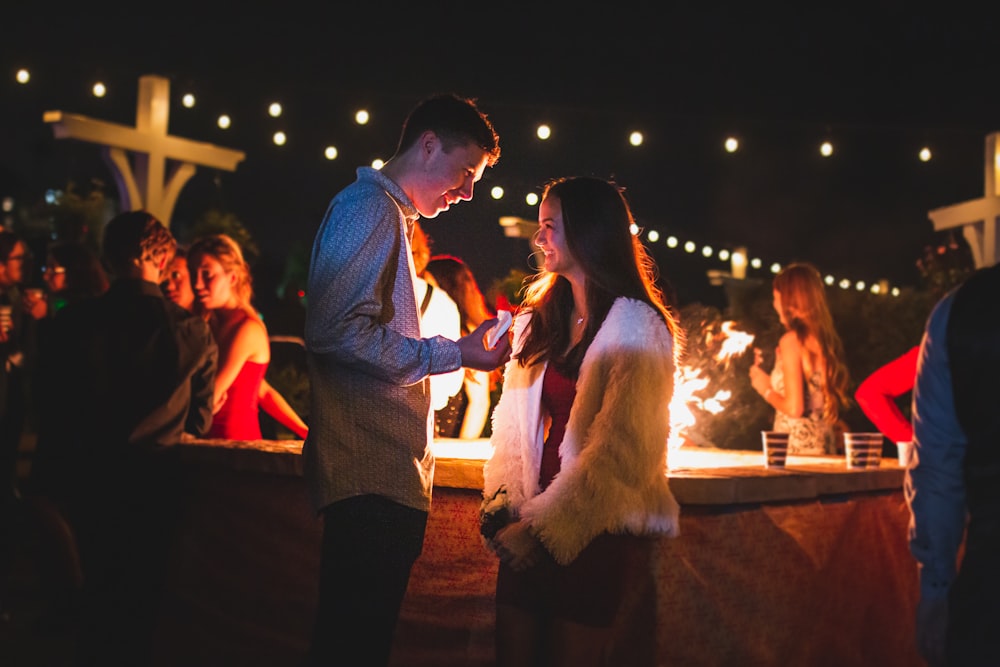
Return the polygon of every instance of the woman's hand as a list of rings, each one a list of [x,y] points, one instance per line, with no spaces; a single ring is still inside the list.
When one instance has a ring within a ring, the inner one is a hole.
[[[529,525],[522,521],[517,521],[500,530],[490,543],[500,560],[516,571],[523,571],[539,562],[544,552],[544,547],[531,531]]]

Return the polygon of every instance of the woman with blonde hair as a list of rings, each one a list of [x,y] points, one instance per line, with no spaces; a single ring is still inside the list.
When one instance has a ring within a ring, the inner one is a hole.
[[[848,405],[848,372],[844,362],[843,344],[834,326],[825,295],[825,287],[817,268],[807,263],[793,263],[780,270],[773,282],[773,306],[786,330],[779,341],[776,351],[774,368],[769,375],[761,366],[762,356],[759,349],[755,350],[756,360],[750,371],[751,386],[776,410],[773,430],[790,433],[788,452],[796,454],[834,454],[838,452],[837,439],[840,407]]]
[[[195,308],[206,317],[219,349],[219,362],[215,383],[213,424],[207,437],[246,440],[262,439],[259,421],[259,408],[304,440],[308,430],[305,423],[283,397],[264,378],[270,359],[270,345],[267,331],[263,321],[251,303],[253,297],[251,273],[238,244],[229,235],[215,234],[196,240],[188,250],[188,270],[194,278]]]

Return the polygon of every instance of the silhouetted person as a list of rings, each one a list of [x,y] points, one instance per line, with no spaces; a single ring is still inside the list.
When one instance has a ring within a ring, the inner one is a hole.
[[[84,593],[79,636],[78,665],[149,665],[152,640],[182,495],[176,446],[185,431],[202,436],[210,426],[217,349],[206,322],[166,299],[158,286],[162,272],[174,253],[175,242],[169,231],[151,214],[139,211],[119,214],[104,228],[104,257],[115,279],[104,295],[68,305],[52,323],[51,345],[41,356],[45,392],[36,466],[37,488],[60,501],[77,536],[84,576]]]
[[[1000,265],[978,271],[938,302],[928,320],[919,353],[913,403],[915,459],[907,472],[906,493],[912,516],[909,533],[911,550],[918,563],[920,574],[920,597],[916,621],[918,649],[932,667],[992,666],[1000,662],[1000,526],[1000,325]],[[964,537],[965,545],[960,567],[956,559]]]

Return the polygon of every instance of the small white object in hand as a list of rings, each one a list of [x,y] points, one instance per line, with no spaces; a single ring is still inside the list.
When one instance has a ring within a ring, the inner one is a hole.
[[[497,314],[498,320],[497,324],[487,333],[487,348],[494,349],[502,336],[506,334],[512,323],[512,315],[510,311],[506,310],[499,310]]]

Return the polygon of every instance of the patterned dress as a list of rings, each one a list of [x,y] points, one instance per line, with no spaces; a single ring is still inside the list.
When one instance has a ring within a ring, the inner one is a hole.
[[[790,433],[788,452],[792,454],[836,454],[836,446],[833,425],[822,418],[825,402],[824,379],[820,371],[814,371],[810,377],[806,379],[806,385],[804,389],[804,407],[803,416],[797,418],[789,416],[777,409],[773,426],[774,431]],[[781,359],[780,347],[776,354],[775,364],[771,374],[771,383],[775,391],[784,395],[785,387]]]

